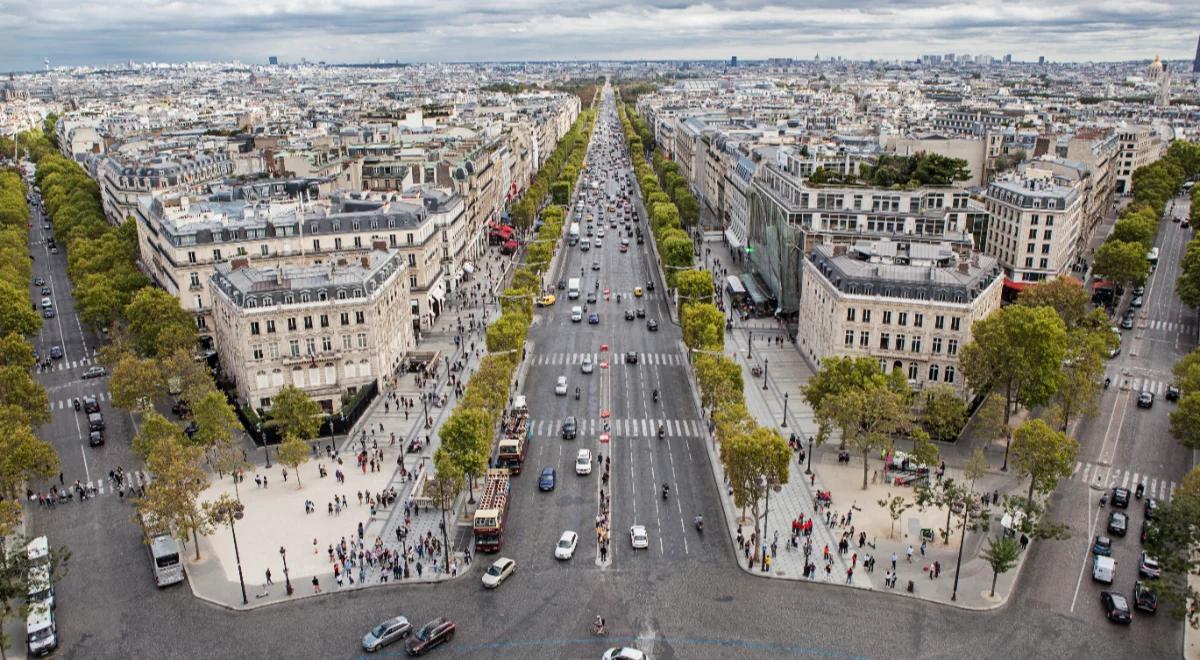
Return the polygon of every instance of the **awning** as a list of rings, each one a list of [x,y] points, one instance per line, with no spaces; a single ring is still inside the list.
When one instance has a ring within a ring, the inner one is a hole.
[[[741,276],[741,281],[752,300],[756,304],[765,304],[768,298],[760,289],[758,285],[755,281],[751,273],[743,273]]]
[[[445,296],[443,283],[439,281],[430,291],[430,296],[440,301],[443,300]]]
[[[472,263],[468,262],[463,264],[463,270],[469,274],[473,274],[475,269]]]
[[[1004,283],[1005,287],[1019,292],[1023,290],[1032,283],[1024,282],[1018,282],[1008,278],[1005,278]]]
[[[740,249],[744,247],[743,243],[738,238],[730,229],[726,229],[723,234],[731,249]]]
[[[735,295],[746,295],[746,289],[741,282],[736,276],[728,276],[726,279],[726,284],[731,293]]]

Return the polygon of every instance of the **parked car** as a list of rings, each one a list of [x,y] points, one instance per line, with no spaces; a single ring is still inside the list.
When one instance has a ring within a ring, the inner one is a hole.
[[[488,568],[482,578],[482,583],[485,588],[494,589],[515,573],[516,567],[515,561],[511,558],[501,557],[494,562]]]
[[[1139,308],[1143,306],[1143,297],[1140,295],[1135,295],[1132,299],[1130,303],[1131,308]]]
[[[410,623],[405,616],[396,616],[381,623],[365,634],[362,640],[363,651],[372,652],[377,651],[381,648],[410,635],[412,628]]]
[[[1115,592],[1105,591],[1101,593],[1101,601],[1104,608],[1106,617],[1113,622],[1126,624],[1131,623],[1132,618],[1128,603],[1124,596]]]
[[[437,618],[425,625],[407,638],[406,645],[406,651],[411,656],[422,655],[437,646],[451,641],[457,626],[451,621],[445,618]]]
[[[1138,571],[1139,576],[1151,579],[1157,579],[1161,577],[1161,568],[1157,561],[1150,557],[1145,551],[1141,552]]]
[[[1114,511],[1110,513],[1107,528],[1110,535],[1123,537],[1126,535],[1128,526],[1128,516],[1124,512]]]
[[[1144,515],[1146,520],[1152,520],[1156,517],[1159,506],[1159,502],[1155,497],[1150,497],[1145,500],[1144,509]]]
[[[1095,555],[1102,556],[1111,556],[1112,552],[1112,542],[1111,538],[1103,535],[1097,535],[1094,540],[1092,550]]]
[[[89,379],[102,377],[106,375],[106,369],[102,366],[97,365],[88,368],[82,373],[82,378]]]
[[[1166,400],[1174,402],[1179,400],[1181,393],[1180,388],[1173,384],[1172,384],[1167,387],[1165,395]]]
[[[1157,596],[1149,586],[1148,584],[1140,580],[1135,582],[1133,594],[1134,598],[1134,606],[1136,609],[1150,613],[1155,613],[1157,609]]]

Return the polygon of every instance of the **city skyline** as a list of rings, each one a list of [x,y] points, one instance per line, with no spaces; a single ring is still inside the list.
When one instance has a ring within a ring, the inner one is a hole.
[[[48,59],[51,66],[102,65],[132,60],[141,62],[230,61],[265,63],[270,55],[287,64],[303,59],[348,64],[380,60],[408,62],[689,59],[720,60],[736,54],[743,61],[773,57],[914,60],[924,53],[1012,54],[1017,61],[1114,61],[1146,59],[1159,52],[1166,60],[1192,60],[1196,30],[1178,25],[1188,6],[1175,0],[1147,5],[1072,3],[1048,8],[1031,2],[954,4],[909,0],[878,9],[822,1],[802,8],[776,6],[765,2],[604,2],[577,9],[535,0],[478,6],[462,2],[423,4],[342,0],[320,4],[274,0],[247,5],[220,0],[208,3],[183,2],[147,9],[143,3],[119,0],[99,8],[54,0],[0,4],[0,19],[19,37],[0,46],[0,59],[8,70],[39,70]]]

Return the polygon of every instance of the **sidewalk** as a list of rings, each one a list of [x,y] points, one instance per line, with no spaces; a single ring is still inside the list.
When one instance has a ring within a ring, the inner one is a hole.
[[[805,474],[807,465],[792,464],[789,482],[770,492],[764,535],[758,551],[772,554],[769,577],[802,580],[806,562],[816,564],[815,580],[869,589],[887,589],[886,578],[896,556],[894,591],[904,593],[912,580],[914,597],[950,604],[960,535],[953,529],[947,544],[940,536],[946,525],[946,510],[908,508],[895,523],[880,501],[901,495],[911,504],[915,493],[910,487],[887,484],[868,476],[868,489],[862,490],[862,456],[853,456],[848,464],[837,463],[837,443],[814,448],[811,458],[812,475]],[[738,320],[726,335],[726,352],[742,366],[747,408],[759,424],[777,429],[786,439],[796,434],[806,454],[818,428],[812,409],[803,401],[802,389],[815,373],[794,344],[788,341],[786,329],[774,319]],[[995,598],[990,597],[992,572],[986,562],[978,557],[988,535],[999,532],[998,520],[989,533],[971,533],[967,536],[955,605],[976,610],[1001,606],[1012,590],[1020,567],[998,577]],[[733,276],[742,272],[719,236],[709,233],[704,241],[699,265],[716,268],[717,262]],[[731,536],[749,538],[754,528],[750,513],[737,510],[727,487],[721,493]],[[982,492],[1014,492],[1021,489],[1016,478],[997,471],[986,474],[976,486]],[[811,553],[806,559],[802,534],[792,546],[792,522],[812,520]],[[763,576],[762,564],[752,565],[753,552],[747,544],[740,547],[739,563],[743,569]],[[718,483],[725,483],[716,443],[708,442],[710,458]],[[962,480],[961,461],[948,462],[947,476]],[[818,509],[815,499],[817,491],[829,491],[832,504]],[[934,538],[922,548],[921,529],[934,529]],[[874,457],[869,468],[871,476],[877,475],[883,464]],[[751,366],[763,367],[764,376],[753,377]],[[877,562],[872,572],[863,566],[871,557]],[[715,283],[725,300],[721,275]],[[841,540],[848,542],[844,552],[838,552]],[[823,560],[826,546],[831,560]]]
[[[200,539],[201,560],[195,561],[195,548],[190,544],[183,550],[191,588],[196,596],[233,609],[248,609],[288,600],[280,548],[284,548],[295,598],[316,594],[312,581],[315,576],[323,593],[401,581],[438,581],[454,577],[441,571],[442,551],[426,555],[424,547],[442,543],[441,512],[435,508],[407,508],[415,491],[432,470],[431,458],[439,443],[438,430],[457,402],[456,383],[469,380],[484,353],[486,325],[500,313],[497,305],[485,299],[502,287],[491,282],[504,281],[512,269],[512,260],[493,251],[479,261],[477,274],[448,298],[449,308],[419,340],[419,352],[440,354],[439,363],[430,365],[431,374],[401,373],[385,379],[380,394],[348,435],[314,439],[314,457],[297,469],[303,487],[297,488],[295,471],[284,481],[282,464],[267,466],[264,454],[257,452],[237,489],[245,506],[244,518],[236,521],[237,549],[227,525]],[[465,492],[445,516],[451,566],[460,574],[469,571],[470,518],[461,523],[457,513],[467,498]],[[234,495],[234,481],[228,476],[215,480],[200,500],[211,500],[223,493]],[[243,606],[236,555],[240,555],[249,604]],[[355,456],[364,451],[378,462],[360,467]],[[335,559],[344,578],[340,587],[334,578]],[[348,552],[343,562],[336,549],[345,541]],[[407,452],[413,439],[423,443],[420,451]],[[255,486],[254,476],[267,477],[267,487]],[[379,495],[395,491],[391,505]],[[311,501],[316,511],[306,514],[305,501]],[[335,480],[339,468],[344,475],[344,484]],[[423,423],[426,411],[433,424],[429,428]],[[268,568],[274,585],[265,584]],[[319,476],[319,465],[327,471],[326,477]],[[345,507],[334,505],[344,497]]]

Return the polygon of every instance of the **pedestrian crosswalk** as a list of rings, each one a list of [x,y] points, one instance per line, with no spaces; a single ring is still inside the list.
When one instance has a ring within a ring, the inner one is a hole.
[[[587,356],[596,366],[601,362],[607,362],[612,366],[625,364],[625,352],[619,351],[611,351],[600,353],[546,353],[534,355],[531,361],[533,365],[581,365]],[[645,353],[634,351],[638,353],[638,364],[644,364],[662,366],[681,366],[685,363],[683,356],[676,353]]]
[[[1165,392],[1170,383],[1169,382],[1148,378],[1131,378],[1123,376],[1119,374],[1108,374],[1113,380],[1114,385],[1119,385],[1123,388],[1127,388],[1135,392],[1148,391],[1152,393],[1156,396],[1162,396]]]
[[[73,408],[73,403],[75,396],[70,398],[54,400],[50,402],[50,410],[61,410],[69,408]],[[89,393],[81,393],[79,397],[82,407],[82,399],[87,396],[92,396],[96,398],[98,402],[111,401],[111,394],[105,391]]]
[[[1120,487],[1133,491],[1138,483],[1144,484],[1145,492],[1145,497],[1154,497],[1164,502],[1171,498],[1177,485],[1174,481],[1128,470],[1085,462],[1077,462],[1072,475],[1071,480],[1101,487],[1105,489]]]
[[[1187,334],[1196,334],[1196,324],[1171,321],[1157,320],[1150,320],[1145,323],[1147,329],[1163,331],[1170,333],[1177,332]]]
[[[662,424],[665,437],[701,437],[703,433],[703,420],[656,419],[652,418],[616,418],[607,420],[591,418],[578,420],[578,434],[583,437],[591,437],[607,431],[614,437],[657,437],[658,424]],[[533,424],[534,438],[555,438],[560,436],[561,420],[536,420]]]
[[[52,360],[49,370],[56,371],[61,371],[93,365],[95,361],[90,358],[85,357],[77,360],[68,360],[64,359],[56,360]],[[48,369],[42,369],[43,372]]]

